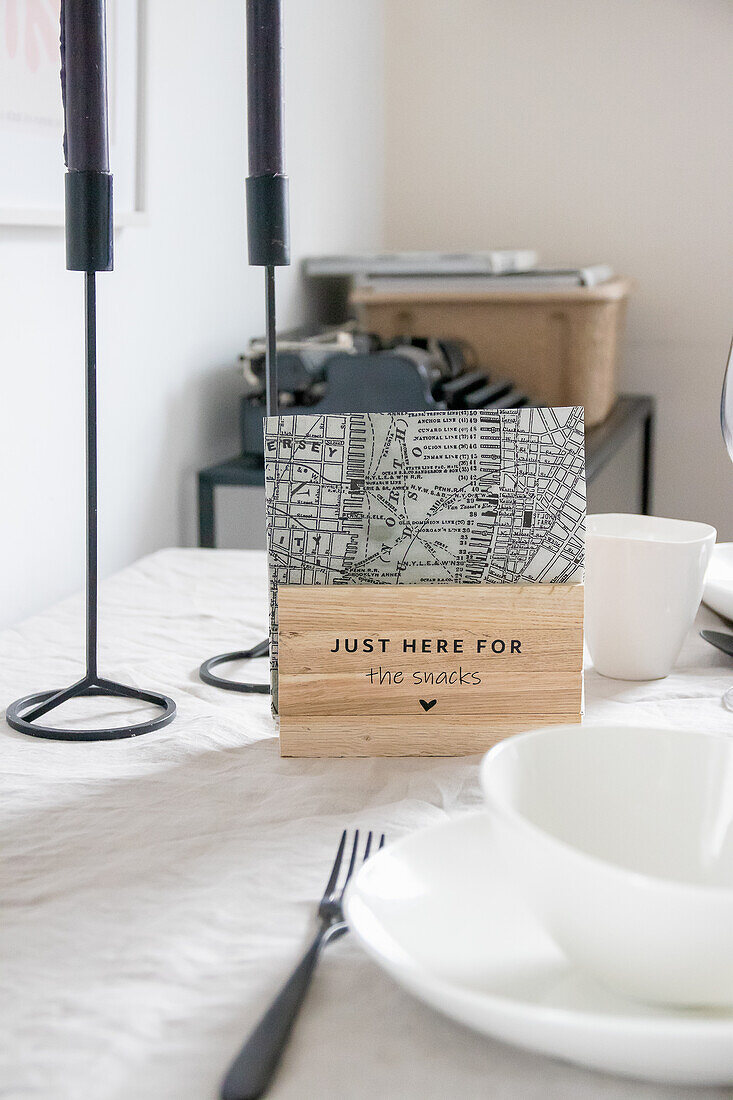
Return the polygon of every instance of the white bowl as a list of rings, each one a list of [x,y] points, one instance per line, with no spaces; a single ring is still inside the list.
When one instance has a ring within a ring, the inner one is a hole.
[[[509,874],[550,935],[571,960],[627,996],[657,1004],[723,1006],[733,1005],[733,740],[723,735],[692,730],[572,725],[547,728],[511,737],[488,752],[481,766],[481,783],[494,826],[497,845]]]

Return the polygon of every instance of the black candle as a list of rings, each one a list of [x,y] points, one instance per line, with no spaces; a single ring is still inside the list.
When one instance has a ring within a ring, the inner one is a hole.
[[[61,78],[65,120],[64,149],[65,161],[68,168],[75,171],[109,172],[106,45],[105,20],[105,0],[61,0]]]
[[[281,112],[282,89],[281,66],[282,43],[280,9],[280,0],[247,0],[248,132],[249,175],[253,177],[264,175],[281,175],[284,171],[284,159]]]

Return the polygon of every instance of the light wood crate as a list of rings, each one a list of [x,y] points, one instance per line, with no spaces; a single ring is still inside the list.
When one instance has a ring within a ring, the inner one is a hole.
[[[491,585],[437,585],[281,586],[278,591],[278,705],[282,756],[449,756],[481,752],[509,734],[537,726],[582,721],[583,588],[581,584]]]
[[[533,401],[551,406],[584,406],[586,427],[604,421],[617,397],[617,364],[627,299],[634,282],[619,276],[594,287],[569,287],[538,291],[451,292],[447,291],[380,292],[369,287],[355,289],[350,295],[360,326],[388,341],[400,336],[465,339],[477,353],[479,364],[495,378],[506,378],[525,391]]]

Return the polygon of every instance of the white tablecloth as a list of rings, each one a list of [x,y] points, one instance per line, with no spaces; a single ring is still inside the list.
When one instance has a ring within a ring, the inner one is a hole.
[[[143,559],[103,584],[101,605],[101,669],[103,674],[174,695],[180,712],[171,727],[138,739],[104,743],[57,743],[23,737],[2,724],[0,1035],[0,1096],[11,1100],[214,1100],[224,1067],[298,956],[340,832],[347,825],[384,830],[390,839],[478,805],[477,757],[458,759],[281,760],[267,696],[242,696],[203,686],[195,670],[206,656],[256,643],[266,632],[266,591],[263,553],[168,549]],[[375,967],[348,936],[327,950],[272,1093],[273,1100],[434,1100],[493,1097],[527,1100],[728,1095],[647,1085],[604,1076],[512,1049],[464,1030],[413,1000]],[[733,663],[697,638],[697,627],[718,621],[704,608],[673,675],[662,681],[630,685],[586,673],[586,719],[733,729],[733,717],[720,706],[721,692],[733,683]],[[81,673],[82,603],[72,598],[0,636],[0,702],[3,708],[18,695],[68,684]]]

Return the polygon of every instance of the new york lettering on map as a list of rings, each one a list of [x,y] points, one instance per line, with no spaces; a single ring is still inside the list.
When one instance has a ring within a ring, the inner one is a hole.
[[[270,590],[270,622],[273,707],[277,705],[277,591],[279,584],[373,584],[567,583],[582,580],[584,559],[585,486],[583,412],[581,407],[467,411],[277,416],[265,419],[265,478]]]

